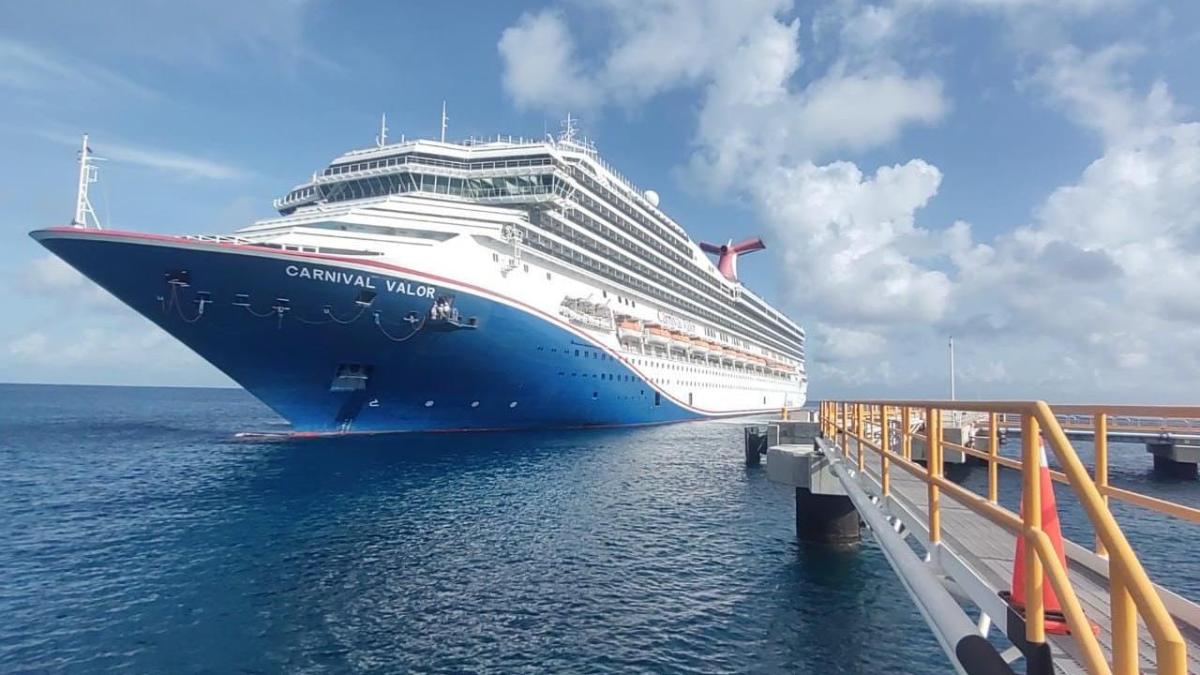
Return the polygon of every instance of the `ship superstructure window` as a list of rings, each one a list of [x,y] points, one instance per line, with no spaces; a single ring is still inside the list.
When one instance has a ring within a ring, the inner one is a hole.
[[[454,238],[458,233],[432,230],[387,226],[325,221],[325,222],[304,223],[301,227],[332,230],[356,232],[379,235],[419,239],[426,239],[441,242]]]
[[[548,173],[463,179],[431,174],[413,173],[392,173],[320,185],[322,199],[330,203],[414,192],[421,192],[461,197],[467,199],[489,199],[549,195],[555,192],[555,181],[553,175]]]

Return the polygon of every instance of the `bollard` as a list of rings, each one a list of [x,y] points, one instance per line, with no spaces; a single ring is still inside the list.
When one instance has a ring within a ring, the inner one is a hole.
[[[747,466],[760,466],[762,458],[766,453],[768,445],[768,437],[766,432],[757,426],[748,426],[744,428],[744,442],[745,462]]]

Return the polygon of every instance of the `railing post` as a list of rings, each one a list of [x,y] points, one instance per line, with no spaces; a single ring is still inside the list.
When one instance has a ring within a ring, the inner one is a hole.
[[[1024,550],[1024,575],[1026,640],[1031,643],[1040,644],[1045,642],[1043,587],[1044,580],[1042,566],[1030,533],[1041,530],[1040,458],[1039,425],[1032,413],[1024,413],[1021,420],[1022,438],[1021,470],[1022,478],[1022,503],[1021,514],[1023,525],[1021,536],[1026,538]]]
[[[1112,647],[1113,675],[1138,675],[1138,639],[1136,606],[1125,582],[1125,571],[1120,565],[1112,564],[1109,568]]]
[[[856,444],[857,446],[857,467],[860,472],[864,470],[865,466],[865,451],[864,440],[867,435],[865,420],[869,417],[869,412],[864,404],[856,404],[857,433],[858,439]]]
[[[930,478],[941,475],[942,466],[941,459],[941,429],[940,410],[931,407],[926,409],[925,428],[926,443],[927,449],[926,453],[927,473]],[[927,480],[928,520],[929,538],[930,544],[938,544],[940,540],[940,489],[933,480]]]
[[[901,454],[905,460],[911,461],[911,444],[912,440],[910,435],[911,423],[911,409],[907,406],[902,406],[901,413]]]
[[[849,439],[849,434],[851,429],[850,410],[849,403],[843,401],[841,405],[842,431],[842,450],[848,458],[850,452]]]
[[[997,459],[999,452],[998,415],[993,412],[989,414],[989,449],[988,472],[988,500],[994,504],[998,503],[998,481],[999,465]]]
[[[1108,445],[1107,441],[1108,419],[1107,413],[1099,412],[1093,415],[1094,434],[1093,438],[1094,444],[1095,482],[1103,503],[1107,509],[1109,500],[1106,491],[1108,484]],[[1108,556],[1105,546],[1097,534],[1095,541],[1095,549],[1097,554],[1103,557]]]
[[[888,455],[890,452],[890,429],[889,406],[881,405],[881,422],[880,443],[881,451],[880,456],[881,490],[884,497],[890,495],[890,461]]]

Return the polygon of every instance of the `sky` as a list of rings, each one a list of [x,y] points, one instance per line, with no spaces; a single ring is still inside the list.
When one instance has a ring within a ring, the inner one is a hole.
[[[0,303],[0,381],[230,386],[228,378],[41,249],[27,234],[72,219],[79,135],[87,131],[104,163],[92,199],[106,227],[165,233],[223,233],[272,215],[271,201],[348,149],[370,145],[386,112],[392,136],[436,137],[442,100],[449,109],[449,137],[554,132],[569,111],[612,164],[642,188],[660,192],[663,207],[697,239],[722,240],[761,235],[769,247],[738,265],[743,281],[806,327],[811,397],[946,397],[949,393],[948,338],[955,337],[957,392],[961,398],[1030,398],[1078,402],[1196,402],[1192,384],[1200,378],[1200,39],[1200,3],[1139,0],[738,0],[622,0],[419,4],[282,0],[175,3],[132,0],[116,5],[77,2],[69,12],[45,2],[10,5],[0,28]]]

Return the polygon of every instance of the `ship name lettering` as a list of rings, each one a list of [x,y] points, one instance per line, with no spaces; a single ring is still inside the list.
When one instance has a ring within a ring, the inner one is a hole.
[[[331,270],[294,265],[288,265],[285,269],[286,276],[348,285],[377,290],[376,280],[373,276],[340,270]],[[384,285],[387,292],[412,296],[432,298],[436,295],[436,287],[391,279],[384,279]]]
[[[386,279],[385,284],[386,288],[389,292],[415,296],[433,298],[436,292],[436,288],[424,285],[420,285],[393,279]]]

